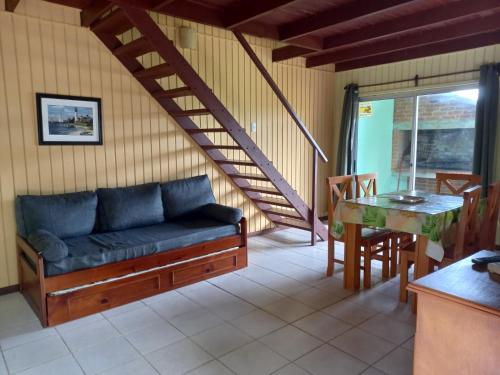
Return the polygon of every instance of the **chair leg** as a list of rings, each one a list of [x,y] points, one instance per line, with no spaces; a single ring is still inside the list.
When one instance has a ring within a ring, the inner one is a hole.
[[[389,265],[390,261],[389,250],[389,240],[387,240],[383,243],[383,247],[382,258],[383,258],[382,265],[382,275],[383,279],[388,279],[389,277]]]
[[[400,263],[401,261],[400,268],[401,266],[400,273],[400,302],[405,303],[407,303],[408,297],[408,292],[406,288],[408,284],[408,274],[409,264],[408,255],[403,251],[404,252],[400,252]]]
[[[391,264],[390,269],[390,277],[392,278],[396,276],[397,274],[398,256],[398,252],[397,250],[398,246],[397,242],[398,240],[396,234],[391,240],[391,253],[390,260]]]
[[[327,269],[326,276],[328,277],[333,275],[334,269],[334,246],[335,242],[333,236],[329,235],[328,238],[328,252]]]
[[[371,288],[371,255],[372,247],[370,246],[366,246],[368,247],[364,249],[364,277],[363,284],[365,289],[367,289]]]

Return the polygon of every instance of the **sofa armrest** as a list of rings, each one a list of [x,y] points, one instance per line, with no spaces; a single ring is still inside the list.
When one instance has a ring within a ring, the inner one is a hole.
[[[201,208],[201,213],[205,216],[225,223],[232,224],[239,224],[243,216],[242,212],[239,208],[235,208],[215,203],[211,203],[206,205]]]
[[[68,248],[66,244],[58,237],[52,233],[45,230],[37,230],[29,235],[27,240],[30,245],[37,251],[41,254],[44,259],[50,262],[56,262],[61,260],[68,256]]]

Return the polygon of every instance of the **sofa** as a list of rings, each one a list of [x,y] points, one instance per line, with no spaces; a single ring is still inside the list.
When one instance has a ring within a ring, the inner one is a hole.
[[[111,308],[238,269],[247,266],[247,237],[246,220],[239,209],[217,204],[208,177],[204,175],[180,180],[116,188],[102,188],[91,191],[52,195],[23,195],[16,198],[17,247],[19,264],[19,284],[20,290],[39,317],[44,326],[51,326]]]

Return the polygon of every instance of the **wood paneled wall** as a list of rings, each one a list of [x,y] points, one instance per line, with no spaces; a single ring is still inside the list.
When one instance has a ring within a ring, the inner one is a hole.
[[[210,176],[218,201],[224,204],[241,207],[249,219],[250,230],[255,232],[272,226],[265,218],[215,167],[89,30],[79,27],[79,16],[76,10],[36,0],[22,0],[14,15],[0,10],[0,288],[17,283],[15,241],[14,198],[16,194],[34,194],[53,193],[138,184],[151,181],[163,181],[206,173]],[[197,49],[183,51],[194,67],[249,133],[252,121],[257,122],[257,132],[250,135],[306,201],[310,201],[311,149],[235,39],[228,32],[167,17],[159,16],[158,21],[171,38],[175,38],[176,28],[181,25],[188,25],[198,30]],[[333,114],[334,76],[331,66],[321,69],[305,69],[303,61],[297,59],[278,64],[271,64],[271,52],[275,42],[250,37],[252,45],[322,147],[331,152]],[[103,105],[104,146],[38,146],[35,107],[35,92],[41,92],[101,97]],[[322,180],[329,168],[323,165],[320,169],[320,214],[326,211]],[[202,119],[204,126],[216,126],[209,119]],[[189,100],[187,107],[197,105]],[[5,9],[1,0],[0,9]]]

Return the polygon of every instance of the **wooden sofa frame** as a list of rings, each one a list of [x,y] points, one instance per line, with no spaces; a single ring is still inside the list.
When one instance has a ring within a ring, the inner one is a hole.
[[[240,222],[240,234],[226,237],[164,252],[54,276],[45,277],[43,257],[21,237],[17,235],[17,247],[20,291],[36,313],[44,327],[55,325],[112,308],[226,273],[234,271],[247,266],[247,220],[243,217]]]

